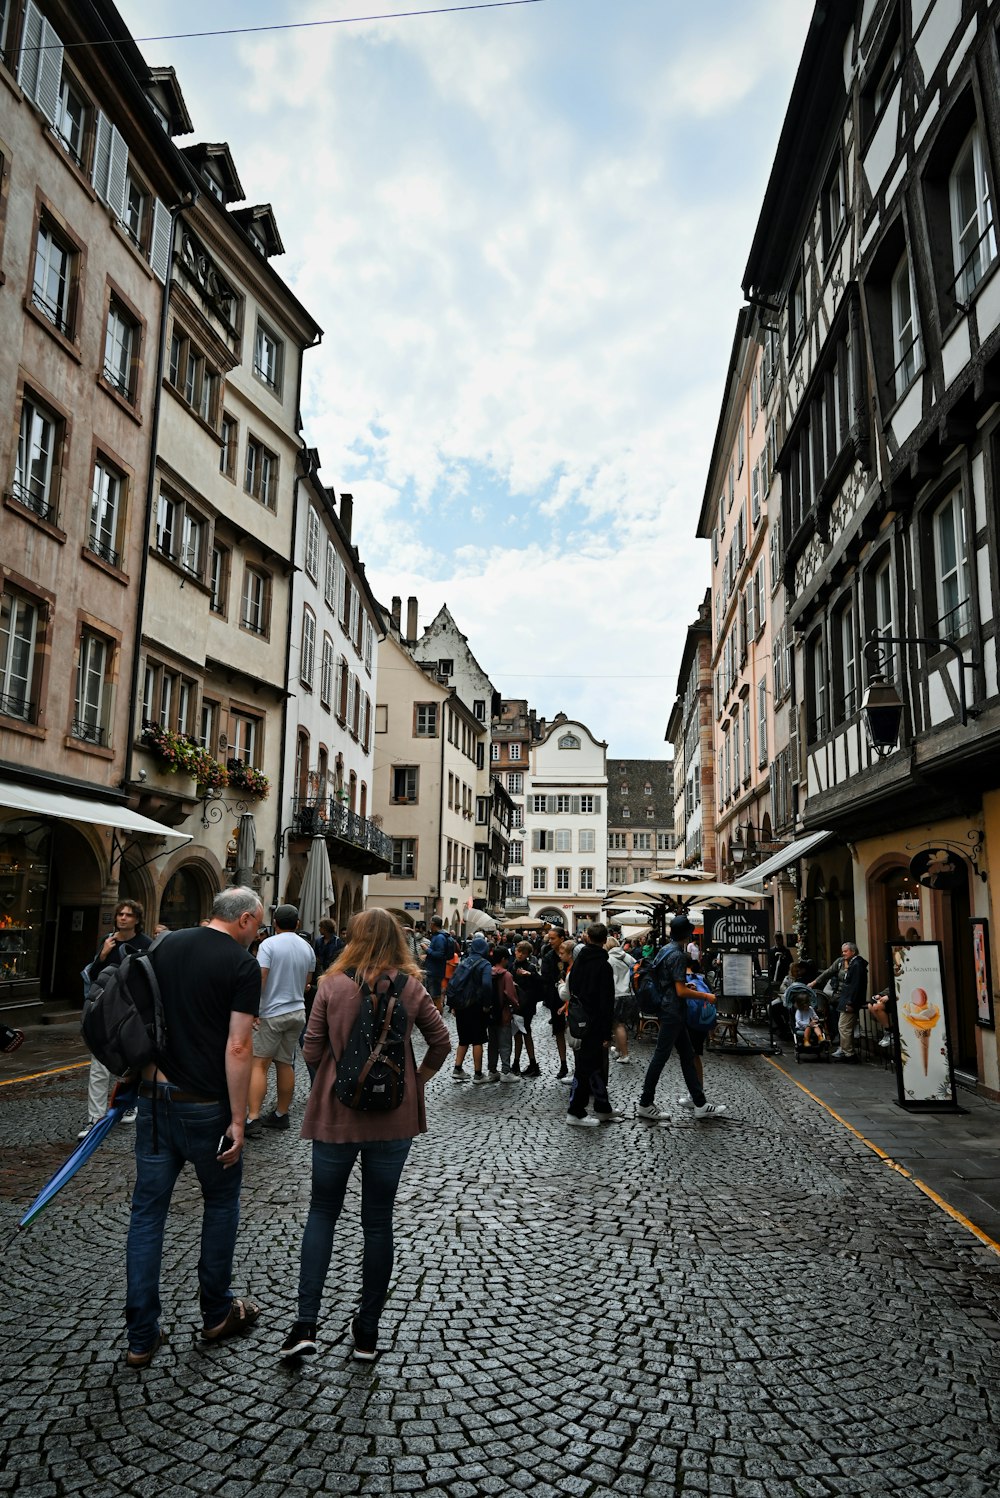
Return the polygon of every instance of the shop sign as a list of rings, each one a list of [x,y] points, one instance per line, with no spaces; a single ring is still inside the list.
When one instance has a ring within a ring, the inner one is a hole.
[[[888,951],[892,993],[895,1001],[893,1013],[898,1101],[901,1107],[913,1111],[958,1111],[943,973],[941,943],[933,941],[908,943],[889,943]]]
[[[705,943],[706,949],[719,949],[753,953],[766,948],[768,940],[768,918],[763,912],[738,910],[705,909],[704,914]]]
[[[950,891],[964,887],[968,881],[965,861],[959,853],[947,848],[939,847],[924,849],[917,853],[910,862],[909,869],[912,878],[926,887],[943,891]]]

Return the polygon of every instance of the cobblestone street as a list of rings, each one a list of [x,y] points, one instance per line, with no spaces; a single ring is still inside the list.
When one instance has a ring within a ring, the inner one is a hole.
[[[317,1357],[289,1370],[274,1355],[293,1317],[298,1252],[307,1199],[308,1147],[292,1132],[249,1145],[235,1283],[262,1302],[263,1321],[249,1340],[199,1346],[195,1280],[200,1202],[191,1173],[182,1178],[169,1222],[163,1288],[166,1345],[144,1374],[123,1367],[124,1246],[132,1172],[130,1131],[121,1127],[33,1226],[5,1250],[2,1493],[150,1495],[420,1492],[438,1498],[521,1492],[544,1498],[629,1494],[761,1498],[838,1494],[994,1496],[1000,1488],[1000,1260],[760,1057],[708,1061],[710,1096],[731,1106],[728,1119],[700,1125],[674,1106],[671,1126],[653,1131],[634,1119],[598,1130],[567,1130],[551,1052],[543,1048],[544,1079],[508,1087],[455,1087],[445,1073],[430,1088],[431,1133],[415,1143],[397,1205],[397,1266],[375,1365],[350,1362],[342,1336],[358,1275],[360,1232],[353,1188],[338,1231]],[[3,1239],[65,1153],[85,1112],[85,1070],[0,1089]],[[612,1100],[633,1114],[643,1069],[613,1067]],[[660,1104],[674,1104],[681,1082],[673,1061],[661,1081]]]

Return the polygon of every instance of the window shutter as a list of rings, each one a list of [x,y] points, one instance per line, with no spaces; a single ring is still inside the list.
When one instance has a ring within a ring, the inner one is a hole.
[[[107,203],[120,222],[124,218],[126,181],[128,166],[128,151],[125,141],[115,126],[111,126],[110,156],[108,176],[108,190]]]
[[[571,814],[580,814],[580,795],[575,795],[571,797]]]
[[[18,82],[25,93],[33,102],[37,102],[37,89],[39,76],[44,19],[33,0],[27,0],[17,72]]]
[[[154,199],[150,251],[150,262],[154,273],[161,282],[165,284],[169,274],[172,243],[172,222],[171,215],[165,204],[158,199]]]
[[[539,839],[540,835],[538,831],[532,831],[532,851],[536,852],[540,851]]]
[[[48,121],[54,126],[58,113],[64,49],[61,41],[47,20],[42,19],[41,50],[39,54],[35,100]]]
[[[553,795],[547,795],[545,799],[545,809],[547,813],[555,813],[557,808],[557,798]]]
[[[594,812],[598,814],[601,810],[601,799],[600,795],[594,795]]]
[[[96,192],[101,201],[107,203],[108,199],[107,192],[108,177],[110,162],[112,125],[105,114],[98,110],[95,131],[95,150],[92,180]]]

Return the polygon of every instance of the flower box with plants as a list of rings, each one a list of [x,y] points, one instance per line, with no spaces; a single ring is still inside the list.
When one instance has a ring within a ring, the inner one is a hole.
[[[269,779],[264,773],[241,760],[230,758],[227,763],[229,785],[252,797],[263,798],[268,795],[270,787]]]
[[[143,728],[140,741],[159,761],[167,773],[180,775],[194,780],[201,791],[222,789],[229,783],[227,768],[214,759],[207,749],[187,736],[172,731],[154,723],[146,723]]]

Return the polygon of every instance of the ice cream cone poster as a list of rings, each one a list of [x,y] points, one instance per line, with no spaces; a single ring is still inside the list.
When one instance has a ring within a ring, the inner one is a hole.
[[[912,1108],[955,1107],[955,1096],[947,1015],[942,976],[941,947],[936,941],[890,945],[897,1039],[897,1079],[900,1104]]]
[[[994,1028],[994,1013],[991,968],[991,960],[988,921],[983,918],[973,918],[971,922],[972,941],[977,1007],[977,1023],[982,1027]]]

